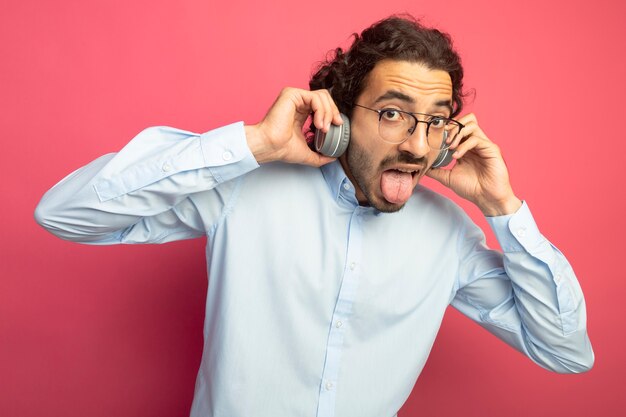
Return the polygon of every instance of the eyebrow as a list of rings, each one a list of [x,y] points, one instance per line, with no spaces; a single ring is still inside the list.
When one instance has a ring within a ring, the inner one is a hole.
[[[411,104],[415,104],[415,99],[401,92],[394,90],[389,90],[384,94],[380,96],[375,100],[374,105],[388,99],[398,99],[407,103]],[[451,100],[441,100],[434,103],[433,107],[444,107],[449,110],[451,114],[453,110]]]
[[[453,107],[451,101],[452,100],[439,100],[441,101],[437,101],[434,105],[434,107],[444,107],[448,109],[450,113],[450,115],[453,111]]]
[[[405,102],[412,104],[414,104],[415,100],[411,97],[405,94],[395,90],[389,90],[384,94],[376,99],[374,103],[375,104],[379,103],[382,101],[390,99],[398,99]]]

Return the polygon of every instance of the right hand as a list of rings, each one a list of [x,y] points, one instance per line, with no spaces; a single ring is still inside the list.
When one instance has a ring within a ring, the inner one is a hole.
[[[310,114],[314,112],[313,121],[316,128],[327,132],[331,123],[341,125],[342,121],[339,111],[327,89],[311,91],[293,88],[284,88],[262,121],[255,125],[245,125],[248,146],[259,164],[274,161],[303,164],[313,166],[321,166],[336,159],[324,156],[311,150],[308,146],[302,130],[305,122]]]

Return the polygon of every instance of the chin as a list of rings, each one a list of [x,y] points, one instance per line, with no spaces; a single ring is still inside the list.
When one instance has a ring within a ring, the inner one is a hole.
[[[379,211],[385,213],[394,213],[399,211],[407,204],[405,203],[399,204],[391,203],[387,201],[383,198],[369,198],[368,196],[368,201],[369,205],[373,207]]]
[[[386,213],[394,213],[399,211],[406,205],[404,204],[399,205],[395,204],[387,203],[383,206],[379,207],[374,207],[381,212]]]

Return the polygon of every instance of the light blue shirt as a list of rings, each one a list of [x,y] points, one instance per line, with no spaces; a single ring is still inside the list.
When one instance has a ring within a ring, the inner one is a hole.
[[[36,221],[61,238],[89,244],[156,243],[206,236],[209,279],[202,360],[198,374],[191,416],[393,417],[405,402],[426,361],[449,303],[540,365],[558,372],[580,372],[591,368],[594,356],[587,336],[584,298],[572,269],[564,256],[541,235],[525,202],[515,215],[487,218],[505,254],[487,249],[482,232],[455,203],[419,185],[404,209],[388,215],[358,204],[353,187],[337,161],[321,168],[275,163],[259,167],[247,145],[242,122],[200,135],[166,127],[145,129],[117,154],[106,155],[66,177],[44,196],[36,211]]]

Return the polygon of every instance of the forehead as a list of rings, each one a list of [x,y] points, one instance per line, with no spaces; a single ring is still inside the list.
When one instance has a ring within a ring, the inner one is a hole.
[[[391,91],[402,93],[412,99],[416,105],[426,105],[435,101],[452,100],[452,84],[450,76],[446,71],[430,69],[420,63],[390,60],[383,60],[378,63],[368,75],[365,81],[365,85],[360,98],[366,100],[371,104],[380,97]]]

